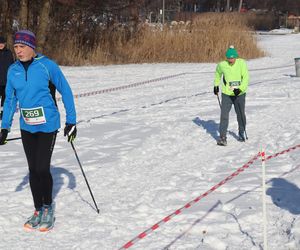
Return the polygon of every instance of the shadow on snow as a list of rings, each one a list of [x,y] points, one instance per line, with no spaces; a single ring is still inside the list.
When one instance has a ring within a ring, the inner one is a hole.
[[[219,125],[213,120],[207,120],[209,121],[202,120],[198,117],[197,117],[193,119],[193,122],[200,127],[203,127],[209,135],[210,134],[216,141],[219,137],[218,135]]]
[[[53,165],[50,169],[52,174],[53,180],[53,198],[54,200],[60,190],[63,186],[65,182],[64,177],[65,175],[68,179],[68,184],[67,188],[74,190],[76,186],[76,180],[74,175],[69,171],[63,168],[59,167],[53,167]],[[17,186],[15,191],[17,192],[22,191],[29,182],[29,172],[23,179],[21,183]]]
[[[218,140],[219,136],[219,132],[218,134],[219,128],[219,124],[218,124],[213,120],[207,120],[209,121],[202,120],[198,117],[197,117],[193,119],[193,122],[200,127],[203,127],[206,131],[207,133],[211,135],[211,137],[215,139],[216,140]],[[237,140],[239,139],[239,136],[235,133],[231,131],[228,131],[229,136],[230,135]]]
[[[203,216],[195,221],[194,222],[190,227],[178,236],[171,242],[166,246],[162,248],[164,249],[162,250],[167,250],[179,240],[183,238],[198,224],[201,222],[212,212],[221,204],[221,201],[219,199]],[[203,242],[203,237],[201,240],[202,244]]]
[[[298,186],[282,178],[272,178],[270,181],[272,185],[272,187],[268,188],[266,194],[270,196],[273,202],[276,206],[280,208],[288,211],[293,214],[300,214],[300,190]]]

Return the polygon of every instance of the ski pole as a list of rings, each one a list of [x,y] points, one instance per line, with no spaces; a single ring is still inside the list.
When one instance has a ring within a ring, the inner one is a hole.
[[[14,138],[10,138],[5,141],[10,141],[17,140],[21,139],[21,137],[18,137]]]
[[[80,161],[74,146],[73,142],[72,141],[70,142],[74,152],[79,165],[82,173],[83,175],[88,188],[91,196],[95,205],[97,212],[99,215],[99,210],[96,203],[90,187],[86,177]]]
[[[220,108],[221,110],[221,104],[220,99],[218,94],[217,93],[217,97]]]
[[[241,118],[242,124],[244,128],[245,132],[245,136],[248,141],[247,132],[246,131],[245,122],[243,118],[242,111],[241,113],[240,105],[239,101],[237,101],[237,105]]]

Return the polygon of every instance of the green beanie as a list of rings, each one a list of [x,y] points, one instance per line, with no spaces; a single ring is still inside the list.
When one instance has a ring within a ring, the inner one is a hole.
[[[226,52],[226,58],[238,58],[238,54],[236,50],[233,46],[230,46]]]

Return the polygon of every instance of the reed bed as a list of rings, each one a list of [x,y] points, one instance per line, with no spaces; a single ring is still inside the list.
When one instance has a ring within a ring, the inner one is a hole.
[[[51,52],[59,63],[66,65],[81,65],[114,64],[141,63],[187,63],[216,62],[224,58],[225,51],[232,44],[238,51],[241,58],[249,59],[264,56],[264,52],[259,48],[251,26],[252,20],[244,15],[233,13],[206,13],[197,16],[190,22],[186,23],[180,22],[176,24],[163,26],[157,25],[140,25],[133,29],[120,25],[111,29],[99,31],[99,42],[92,48],[86,48],[82,46],[79,40],[64,40],[59,50]]]

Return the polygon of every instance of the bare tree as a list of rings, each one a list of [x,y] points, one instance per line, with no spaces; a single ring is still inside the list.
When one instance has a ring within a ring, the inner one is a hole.
[[[230,11],[230,0],[226,0],[226,8],[225,9],[227,12]]]
[[[239,1],[238,12],[241,12],[241,9],[243,4],[243,0],[241,0]]]
[[[43,3],[42,8],[40,12],[39,21],[37,30],[37,34],[38,48],[42,53],[45,44],[48,26],[50,22],[50,12],[52,4],[52,0],[43,0]]]
[[[19,23],[22,28],[23,29],[28,28],[28,17],[29,13],[28,4],[28,0],[20,0],[20,4],[19,17]]]

